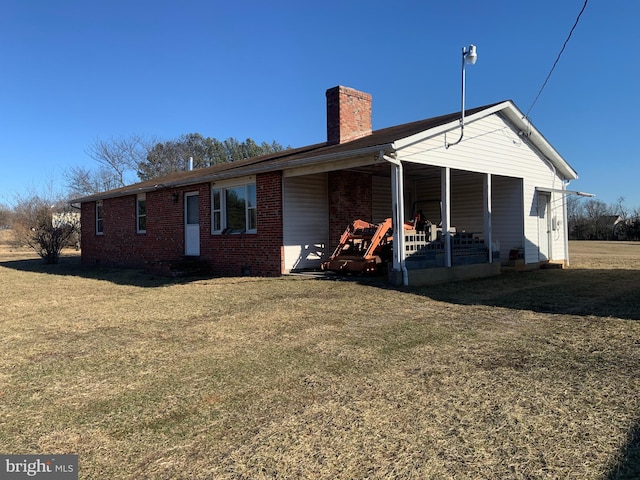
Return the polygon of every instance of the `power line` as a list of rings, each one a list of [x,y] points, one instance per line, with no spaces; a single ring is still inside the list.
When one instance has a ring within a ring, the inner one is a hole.
[[[559,61],[561,56],[565,49],[586,7],[589,0],[585,0],[584,4],[576,19],[576,20],[567,37],[555,61],[544,82],[537,95],[525,115],[525,118],[528,118],[529,114],[533,108],[547,84],[555,68]]]

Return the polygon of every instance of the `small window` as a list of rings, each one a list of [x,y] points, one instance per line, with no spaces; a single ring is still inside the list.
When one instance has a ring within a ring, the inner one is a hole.
[[[96,204],[96,234],[98,235],[102,235],[103,233],[103,202],[101,201],[97,201]]]
[[[212,188],[212,233],[256,233],[257,229],[256,188],[255,182],[250,184],[231,186],[224,188]]]
[[[257,227],[257,223],[256,192],[256,187],[255,183],[247,185],[247,195],[246,199],[247,205],[247,230],[252,231],[256,231]]]
[[[146,233],[146,194],[137,194],[136,209],[137,229],[137,233]]]
[[[215,232],[221,232],[223,228],[222,227],[222,214],[221,189],[214,189],[212,192],[212,230]]]

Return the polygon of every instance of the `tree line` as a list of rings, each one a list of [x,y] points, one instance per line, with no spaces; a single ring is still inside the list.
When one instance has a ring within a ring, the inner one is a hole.
[[[79,197],[128,185],[137,181],[144,181],[165,175],[186,170],[191,158],[195,169],[278,152],[292,147],[284,147],[276,141],[257,143],[251,137],[242,142],[232,137],[222,141],[211,137],[205,137],[198,133],[189,133],[172,140],[160,141],[137,135],[121,138],[97,139],[87,148],[86,153],[95,163],[94,167],[78,166],[71,168],[65,173],[66,185],[70,197]]]
[[[278,152],[290,147],[284,147],[275,141],[258,143],[249,138],[242,142],[232,137],[222,141],[195,133],[190,133],[169,141],[160,141],[137,135],[109,140],[97,139],[87,148],[86,153],[94,162],[94,166],[75,166],[65,171],[66,190],[62,193],[51,184],[45,192],[18,194],[12,208],[0,204],[0,229],[13,229],[16,245],[30,247],[49,264],[58,263],[61,250],[66,246],[79,246],[80,220],[79,212],[71,207],[69,200],[169,174],[186,170],[191,161],[195,169]]]
[[[631,208],[627,207],[623,197],[619,198],[615,204],[609,204],[593,198],[587,199],[580,197],[567,197],[567,214],[569,238],[575,240],[625,240],[636,241],[640,240],[640,207]]]

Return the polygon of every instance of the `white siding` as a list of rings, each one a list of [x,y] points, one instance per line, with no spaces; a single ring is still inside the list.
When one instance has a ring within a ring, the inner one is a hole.
[[[388,177],[380,177],[374,176],[372,179],[372,185],[373,189],[372,194],[372,218],[373,223],[380,223],[392,216],[392,200],[391,179]]]
[[[327,177],[325,173],[294,177],[284,177],[283,197],[284,271],[288,272],[301,269],[318,268],[323,260],[331,253],[327,252],[329,225],[327,186]]]
[[[526,263],[538,262],[538,231],[537,200],[534,187],[562,188],[562,181],[554,172],[546,160],[527,144],[525,138],[519,136],[502,117],[495,114],[465,125],[465,134],[461,143],[446,149],[444,145],[444,134],[408,145],[398,152],[400,160],[444,167],[447,166],[454,170],[477,172],[523,179],[522,197],[518,204],[521,209]],[[564,232],[559,230],[553,242],[551,255],[553,259],[566,259],[563,238]],[[555,194],[552,198],[553,216],[562,219],[561,203]],[[448,135],[449,142],[459,135],[459,131],[455,130]],[[458,211],[458,218],[466,221],[468,213]],[[509,227],[504,231],[509,233],[508,241],[512,242],[512,231],[514,227]],[[452,195],[453,209],[457,201]],[[455,210],[452,210],[452,221],[455,214]],[[494,230],[495,239],[500,239]],[[462,187],[461,194],[467,192]],[[501,240],[502,252],[504,247]]]
[[[458,172],[452,172],[451,181],[451,224],[459,232],[465,231],[471,233],[475,233],[482,234],[484,227],[484,218],[483,185],[484,179],[482,174],[473,174]]]
[[[418,208],[422,210],[427,220],[436,225],[440,223],[441,219],[441,207],[440,203],[441,191],[441,181],[438,171],[438,176],[434,176],[424,177],[414,182],[415,190],[415,196]],[[409,204],[407,214],[410,215],[412,206]]]
[[[463,231],[478,233],[482,233],[484,226],[483,185],[483,176],[479,174],[471,174],[466,172],[452,171],[451,176],[451,226],[456,227],[457,231]],[[441,188],[440,176],[435,177],[431,176],[414,181],[417,203],[425,215],[426,219],[433,223],[438,224],[441,220],[440,202]]]
[[[522,181],[523,180],[495,175],[492,178],[492,236],[494,243],[499,243],[500,247],[500,262],[504,264],[508,262],[509,258],[509,252],[513,249],[521,249],[524,247],[523,240],[523,228]]]

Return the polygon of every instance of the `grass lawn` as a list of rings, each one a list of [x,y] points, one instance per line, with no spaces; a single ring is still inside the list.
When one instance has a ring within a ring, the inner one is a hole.
[[[313,280],[299,277],[171,280],[129,270],[81,268],[76,252],[68,252],[59,266],[46,266],[29,252],[0,244],[0,453],[78,453],[81,479],[392,479],[486,479],[509,478],[632,479],[640,476],[640,243],[571,243],[572,263],[570,269],[506,272],[500,277],[420,289],[394,289],[370,282]]]

